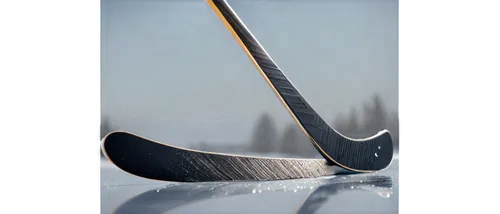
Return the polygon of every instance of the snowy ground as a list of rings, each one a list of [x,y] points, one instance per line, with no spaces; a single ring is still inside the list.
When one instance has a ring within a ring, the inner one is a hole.
[[[118,169],[107,161],[101,161],[101,213],[189,213],[193,214],[200,213],[323,213],[398,213],[399,193],[398,176],[399,160],[395,159],[389,168],[381,172],[350,176],[334,176],[322,178],[264,182],[184,183],[162,182],[149,180],[130,175]]]

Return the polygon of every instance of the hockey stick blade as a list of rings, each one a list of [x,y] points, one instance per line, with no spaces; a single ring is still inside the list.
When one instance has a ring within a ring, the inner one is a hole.
[[[133,175],[153,180],[179,182],[203,182],[236,181],[275,180],[310,178],[340,174],[349,174],[356,173],[334,165],[323,159],[268,158],[225,154],[221,153],[205,152],[182,148],[153,141],[137,135],[121,131],[116,131],[105,136],[102,141],[102,149],[104,154],[108,160],[120,169]]]
[[[279,99],[305,134],[307,135],[312,143],[325,159],[349,170],[360,172],[370,172],[384,169],[390,165],[393,155],[393,145],[390,133],[386,130],[381,131],[377,134],[371,137],[363,139],[352,139],[341,134],[329,126],[308,103],[290,81],[244,24],[226,1],[222,0],[207,0],[207,2],[218,17],[229,31],[276,94]]]

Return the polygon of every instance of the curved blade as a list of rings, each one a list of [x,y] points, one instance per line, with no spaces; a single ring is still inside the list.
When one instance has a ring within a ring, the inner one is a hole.
[[[354,171],[361,172],[369,172],[383,169],[391,164],[393,153],[393,145],[390,133],[386,130],[381,131],[374,136],[363,139],[354,139],[344,136],[329,126],[315,111],[302,96],[272,59],[262,46],[252,34],[225,0],[207,0],[207,2],[241,47],[253,63],[302,130],[309,138],[312,143],[325,159],[344,168]]]
[[[235,155],[211,152],[206,152],[183,148],[158,142],[130,133],[122,131],[116,131],[106,135],[102,141],[102,147],[104,155],[116,166],[122,170],[133,175],[153,180],[179,182],[200,182],[233,181],[278,180],[306,178],[310,178],[340,174],[351,174],[354,173],[338,166],[334,165],[323,159],[268,158],[251,156]]]

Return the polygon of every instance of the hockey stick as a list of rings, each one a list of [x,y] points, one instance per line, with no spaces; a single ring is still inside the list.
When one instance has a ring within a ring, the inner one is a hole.
[[[383,169],[391,164],[393,153],[393,145],[390,133],[386,130],[381,131],[377,134],[371,137],[363,139],[354,139],[344,136],[329,126],[315,111],[302,96],[272,59],[262,46],[252,34],[225,0],[207,0],[207,2],[218,17],[229,31],[276,94],[282,103],[303,131],[309,138],[312,143],[325,159],[349,170],[360,172],[369,172]]]
[[[199,182],[232,181],[271,180],[297,179],[302,178],[309,178],[339,174],[347,174],[356,173],[334,165],[323,159],[270,158],[235,155],[200,151],[182,148],[153,141],[127,132],[117,131],[109,134],[104,137],[102,141],[102,147],[104,155],[116,166],[126,172],[137,176],[154,180],[180,182]]]

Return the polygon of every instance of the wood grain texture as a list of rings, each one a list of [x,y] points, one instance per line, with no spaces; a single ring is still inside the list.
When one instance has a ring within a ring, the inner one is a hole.
[[[352,139],[342,135],[328,125],[307,102],[269,55],[232,9],[226,1],[222,0],[207,0],[208,3],[254,64],[300,127],[308,136],[311,142],[322,155],[326,159],[335,164],[347,169],[360,172],[369,172],[383,169],[389,166],[392,160],[393,154],[393,145],[390,133],[386,130],[381,131],[377,135],[364,139]],[[322,78],[320,77],[310,77],[313,78]]]
[[[103,139],[102,144],[103,152],[110,161],[119,168],[128,173],[145,178],[164,181],[185,182],[241,181],[262,180],[276,180],[306,178],[325,176],[337,174],[345,174],[354,173],[334,165],[323,159],[266,158],[197,151],[173,146],[153,141],[130,133],[118,131],[109,134]]]

